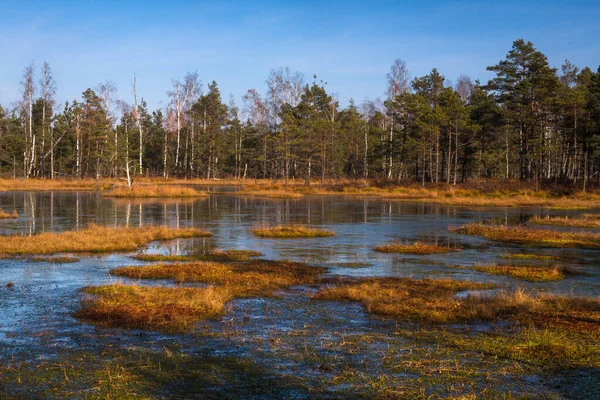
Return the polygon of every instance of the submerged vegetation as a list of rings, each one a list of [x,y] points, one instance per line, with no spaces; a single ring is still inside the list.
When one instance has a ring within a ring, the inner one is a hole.
[[[207,254],[172,255],[154,254],[138,254],[132,257],[133,258],[142,261],[182,262],[197,261],[245,261],[251,258],[263,256],[261,252],[253,250],[223,250],[217,249]]]
[[[35,256],[28,259],[29,261],[34,262],[39,262],[59,264],[72,263],[78,262],[80,260],[77,258],[72,256],[66,255],[68,256]]]
[[[477,223],[471,223],[458,227],[450,228],[450,232],[461,234],[478,236],[482,236],[491,240],[543,247],[570,248],[600,249],[600,234],[581,232],[561,232],[552,230],[532,229],[519,226],[489,225],[485,225]]]
[[[107,227],[91,224],[87,228],[76,231],[66,231],[58,233],[47,232],[29,236],[12,235],[8,236],[0,236],[0,254],[11,255],[64,253],[65,252],[97,252],[128,251],[135,250],[153,241],[180,238],[205,237],[212,236],[210,232],[195,228],[172,228],[164,226],[148,226],[137,228],[115,227]]]
[[[459,251],[459,249],[446,246],[442,246],[435,244],[430,244],[418,242],[411,244],[407,244],[399,242],[394,242],[389,244],[377,246],[373,248],[374,251],[386,253],[395,253],[419,255],[435,254]]]
[[[205,192],[196,190],[194,188],[177,185],[135,185],[131,187],[121,186],[103,192],[102,195],[106,197],[125,198],[174,198],[205,197],[209,195]]]
[[[264,238],[306,238],[327,237],[334,236],[335,232],[328,230],[319,229],[301,225],[273,225],[271,226],[257,226],[252,229],[252,233],[256,236]]]

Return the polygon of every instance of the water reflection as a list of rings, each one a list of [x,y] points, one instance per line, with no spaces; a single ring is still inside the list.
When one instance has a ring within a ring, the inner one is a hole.
[[[489,242],[481,238],[450,234],[447,227],[472,222],[493,220],[504,224],[520,224],[533,216],[562,215],[575,215],[577,211],[545,211],[534,207],[512,208],[473,208],[366,198],[356,198],[337,196],[308,196],[297,199],[273,199],[212,193],[209,197],[196,199],[109,199],[95,193],[35,192],[11,192],[0,194],[0,208],[11,211],[15,208],[19,214],[18,220],[0,220],[0,233],[5,234],[31,235],[38,232],[81,229],[92,223],[110,226],[141,227],[151,225],[166,225],[176,227],[194,226],[210,230],[215,236],[207,239],[179,240],[166,244],[154,245],[144,251],[178,254],[193,252],[205,253],[215,248],[253,249],[261,251],[268,258],[297,260],[335,267],[333,272],[351,275],[437,277],[449,277],[515,284],[512,279],[445,267],[449,265],[506,262],[500,256],[507,252],[522,252],[531,251],[514,245]],[[532,285],[544,290],[600,292],[597,267],[600,257],[596,251],[549,249],[532,249],[538,254],[560,255],[566,257],[566,262],[590,273],[585,276],[571,277],[561,282]],[[285,223],[309,224],[335,230],[338,235],[325,239],[273,240],[255,238],[250,231],[253,225]],[[393,240],[415,241],[420,240],[463,247],[463,252],[425,257],[382,254],[371,251],[373,247]],[[356,269],[344,267],[343,263],[366,262],[369,267]]]

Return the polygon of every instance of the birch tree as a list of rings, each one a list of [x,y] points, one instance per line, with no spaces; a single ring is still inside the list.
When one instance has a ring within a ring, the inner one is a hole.
[[[42,93],[41,92],[42,108],[42,139],[41,150],[42,156],[46,151],[46,133],[49,127],[48,115],[48,111],[50,111],[50,119],[52,115],[52,110],[55,101],[54,97],[56,93],[56,84],[52,74],[51,68],[47,62],[44,62],[41,68],[41,73],[42,75],[39,83]],[[51,147],[53,142],[53,136],[52,134],[51,143]],[[45,157],[42,157],[42,164],[44,161]],[[51,174],[53,177],[53,170]]]
[[[33,129],[33,107],[35,91],[34,72],[34,64],[33,62],[28,66],[26,67],[23,73],[23,77],[21,82],[22,90],[22,98],[21,107],[23,115],[26,119],[25,126],[25,142],[23,154],[24,164],[24,173],[25,177],[29,177],[31,174],[35,165],[36,147],[35,135]]]

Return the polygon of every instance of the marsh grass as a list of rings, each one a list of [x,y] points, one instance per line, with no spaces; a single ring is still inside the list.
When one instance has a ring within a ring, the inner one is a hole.
[[[544,218],[536,217],[531,219],[530,222],[534,224],[543,225],[551,225],[572,227],[589,228],[600,228],[600,219],[596,218],[590,218],[590,214],[584,214],[580,217],[571,218],[565,217],[550,217]],[[587,215],[588,217],[584,217]]]
[[[16,210],[12,210],[14,211],[12,213],[8,213],[4,211],[4,210],[0,208],[0,219],[14,219],[18,218],[18,214]]]
[[[70,263],[74,263],[79,261],[79,259],[75,257],[71,256],[36,256],[28,259],[28,261],[35,262],[53,263],[57,264]]]
[[[170,279],[180,283],[187,282],[200,282],[226,288],[236,297],[248,297],[269,295],[280,289],[298,285],[316,283],[319,275],[327,270],[323,268],[311,266],[301,263],[286,261],[250,260],[251,261],[226,263],[222,262],[196,262],[160,264],[141,266],[132,266],[116,268],[110,271],[111,275],[137,279]]]
[[[160,286],[144,286],[119,284],[84,288],[84,293],[92,296],[83,299],[82,308],[74,315],[81,320],[105,326],[113,326],[134,329],[153,329],[167,331],[182,331],[191,330],[200,319],[210,318],[221,314],[226,303],[235,298],[262,297],[272,295],[278,290],[298,285],[315,283],[318,277],[326,269],[288,261],[271,261],[253,260],[251,261],[230,263],[198,262],[122,267],[111,270],[109,274],[138,280],[151,279],[170,279],[179,283],[192,282],[209,284],[208,288],[172,288]]]
[[[252,233],[256,236],[263,238],[306,238],[327,237],[334,236],[335,232],[328,230],[324,230],[301,225],[272,225],[270,226],[266,225],[264,226],[257,226],[252,229]]]
[[[102,195],[106,197],[125,198],[179,198],[202,197],[208,196],[207,192],[199,191],[193,188],[177,185],[167,186],[169,185],[135,185],[130,188],[123,186],[117,187],[103,192]]]
[[[261,252],[253,250],[223,250],[217,249],[207,254],[172,255],[152,254],[138,254],[131,257],[140,261],[165,262],[180,262],[203,261],[246,261],[251,258],[263,256]]]
[[[119,327],[131,329],[153,329],[170,332],[181,332],[193,329],[196,323],[202,319],[216,317],[222,313],[226,302],[231,299],[231,294],[227,289],[211,287],[203,288],[189,288],[151,287],[132,285],[113,284],[101,286],[88,286],[83,289],[84,294],[89,295],[84,298],[82,308],[73,315],[80,320],[107,327]]]
[[[428,322],[443,323],[468,320],[473,319],[474,311],[463,305],[464,301],[454,298],[456,293],[467,290],[481,290],[494,288],[495,285],[463,281],[449,280],[435,280],[429,279],[417,280],[409,278],[370,278],[323,289],[312,298],[319,300],[341,300],[361,302],[369,312],[420,322]]]
[[[517,253],[512,253],[510,254],[505,254],[501,255],[501,258],[505,259],[526,260],[548,260],[546,261],[555,260],[559,260],[562,258],[558,256],[544,255],[533,254]]]
[[[86,228],[78,231],[68,231],[57,233],[46,232],[30,236],[11,235],[7,236],[0,236],[0,254],[11,255],[36,254],[40,255],[44,254],[78,252],[96,252],[129,251],[135,250],[153,241],[180,238],[205,237],[212,236],[210,232],[195,228],[172,228],[164,226],[147,226],[138,228],[112,227],[105,227],[92,224]]]
[[[513,292],[503,291],[484,296],[476,295],[458,298],[455,293],[466,290],[481,290],[493,288],[493,285],[463,281],[399,278],[371,278],[356,280],[323,289],[312,298],[319,300],[340,300],[361,302],[368,312],[410,321],[433,323],[443,323],[509,320],[538,329],[559,329],[571,335],[583,334],[590,338],[600,338],[600,298],[596,299],[572,297],[561,295],[540,294],[534,295],[518,290]]]
[[[396,253],[418,255],[436,254],[459,251],[459,249],[446,246],[442,246],[435,244],[429,244],[418,242],[410,244],[399,242],[395,242],[385,245],[376,246],[373,250],[377,252],[390,253]]]
[[[482,272],[498,275],[504,275],[523,280],[534,282],[553,281],[562,280],[567,276],[576,275],[577,271],[568,267],[560,266],[546,266],[524,265],[478,265],[471,268],[473,269]]]
[[[543,247],[570,248],[600,249],[600,234],[584,232],[562,232],[551,230],[533,229],[516,226],[486,225],[475,223],[471,223],[457,227],[449,228],[450,232],[467,235],[482,236],[492,240]]]

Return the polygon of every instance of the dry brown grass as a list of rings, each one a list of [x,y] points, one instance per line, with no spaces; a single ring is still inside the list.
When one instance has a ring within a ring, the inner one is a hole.
[[[386,245],[376,246],[373,250],[378,252],[389,253],[395,253],[419,255],[435,254],[459,251],[459,249],[445,246],[440,246],[436,244],[429,244],[418,242],[407,244],[399,242],[394,242]]]
[[[471,268],[479,271],[497,275],[506,275],[518,279],[534,282],[551,281],[563,280],[566,276],[575,275],[576,271],[566,267],[560,266],[545,266],[523,265],[478,265]]]
[[[544,255],[533,254],[517,253],[512,253],[510,254],[505,254],[501,255],[501,258],[505,259],[528,260],[558,260],[562,258],[558,256]]]
[[[217,285],[228,288],[233,295],[237,297],[259,296],[271,294],[277,290],[292,286],[315,283],[318,276],[324,272],[324,268],[310,266],[300,263],[285,261],[252,260],[245,262],[224,263],[212,262],[197,262],[149,265],[140,267],[136,266],[124,267],[113,269],[110,274],[135,279],[171,279],[180,283],[185,282],[200,282]]]
[[[93,296],[84,299],[81,310],[76,313],[77,318],[104,326],[113,326],[174,331],[191,330],[199,319],[213,317],[221,314],[226,303],[234,298],[270,296],[277,291],[292,286],[315,283],[325,269],[287,261],[271,261],[254,260],[243,262],[222,263],[210,262],[197,262],[124,267],[113,269],[110,274],[135,279],[171,279],[180,283],[187,282],[199,282],[208,284],[208,288],[168,288],[160,286],[147,287],[134,285],[111,285],[85,288],[84,292]]]
[[[103,192],[102,195],[106,197],[123,198],[174,198],[205,197],[209,195],[206,192],[197,190],[193,188],[177,185],[135,185],[130,188],[123,186],[117,187]]]
[[[212,236],[210,232],[195,228],[172,228],[164,226],[147,226],[139,228],[105,227],[92,224],[86,228],[78,231],[69,231],[57,233],[42,233],[31,236],[20,236],[16,235],[6,236],[0,236],[0,254],[10,255],[23,254],[46,254],[72,252],[95,252],[128,251],[135,250],[153,241],[160,240],[169,240],[177,238],[205,237]]]
[[[57,179],[53,180],[47,179],[30,178],[28,179],[0,179],[0,191],[90,191],[102,189],[117,183],[118,181],[114,179],[103,179],[99,180],[91,179]]]
[[[526,325],[547,328],[551,327],[600,336],[600,299],[580,298],[546,294],[530,295],[521,290],[514,292],[501,292],[487,296],[468,296],[464,298],[458,298],[454,296],[458,291],[488,289],[493,285],[449,280],[433,280],[429,279],[415,280],[408,278],[369,278],[355,281],[321,290],[314,298],[320,300],[340,300],[361,302],[369,312],[401,319],[434,323],[444,323],[478,321],[514,320]]]
[[[494,285],[454,280],[416,280],[409,278],[371,278],[324,289],[313,298],[320,300],[344,300],[361,302],[369,312],[417,321],[441,323],[472,319],[474,315],[462,305],[463,301],[455,298],[454,295],[458,292],[466,290],[478,290],[494,288]]]
[[[600,219],[594,218],[585,217],[583,216],[578,218],[560,217],[550,217],[544,218],[536,217],[531,219],[530,222],[534,224],[545,225],[552,225],[573,227],[588,228],[600,228]],[[583,214],[588,216],[591,214]]]
[[[304,238],[327,237],[334,236],[336,232],[314,228],[301,225],[273,225],[271,226],[257,226],[252,229],[252,233],[256,236],[264,238]]]
[[[600,234],[596,234],[584,232],[560,232],[552,230],[532,229],[516,226],[486,225],[475,223],[465,225],[449,229],[454,233],[478,236],[482,236],[492,240],[545,247],[600,249]]]
[[[133,329],[153,329],[172,332],[180,332],[192,329],[199,320],[218,316],[222,313],[225,305],[232,297],[227,289],[211,287],[203,288],[184,288],[150,287],[131,285],[115,284],[111,285],[87,287],[82,290],[88,295],[83,299],[83,306],[74,316],[84,321],[107,327],[119,327]]]

